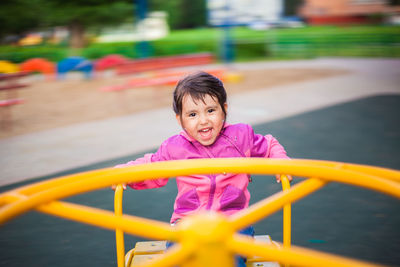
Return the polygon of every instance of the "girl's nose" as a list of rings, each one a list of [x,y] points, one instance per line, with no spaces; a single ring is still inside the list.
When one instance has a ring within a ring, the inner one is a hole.
[[[208,119],[206,115],[205,114],[201,114],[199,117],[199,122],[202,124],[204,124],[208,122]]]

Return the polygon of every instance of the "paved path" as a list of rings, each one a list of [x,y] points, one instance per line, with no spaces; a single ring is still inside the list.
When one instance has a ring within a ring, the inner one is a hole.
[[[117,118],[95,121],[0,140],[0,186],[10,184],[83,166],[110,159],[140,152],[155,148],[166,138],[180,130],[176,122],[172,110],[168,108],[154,110]],[[335,68],[350,70],[349,74],[344,75],[271,88],[234,95],[229,98],[229,109],[228,114],[230,122],[246,122],[252,124],[268,122],[324,107],[373,95],[392,94],[400,94],[400,60],[380,59],[326,59],[275,62],[243,63],[233,64],[233,68],[239,70],[285,68]]]

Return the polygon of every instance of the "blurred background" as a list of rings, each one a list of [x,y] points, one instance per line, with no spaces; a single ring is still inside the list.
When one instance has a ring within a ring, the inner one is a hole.
[[[149,0],[139,0],[135,1],[123,0],[86,1],[80,0],[69,1],[23,0],[5,0],[0,2],[0,36],[1,40],[0,59],[18,64],[36,56],[58,62],[69,56],[80,56],[91,60],[95,60],[110,54],[118,54],[132,59],[137,58],[204,52],[210,52],[220,60],[242,60],[306,58],[324,56],[399,57],[399,0],[341,0],[335,1],[301,0],[238,1],[216,0],[173,0],[169,1]]]
[[[285,147],[291,157],[340,161],[400,169],[400,0],[382,0],[160,0],[1,0],[0,6],[0,193],[30,183],[90,170],[111,167],[154,151],[165,138],[180,131],[171,108],[171,94],[178,79],[190,70],[203,69],[221,78],[226,86],[230,100],[229,121],[251,123],[259,134],[274,134]],[[323,251],[394,266],[400,266],[400,211],[397,199],[365,189],[334,183],[293,205],[293,244]],[[81,265],[116,266],[114,233],[32,211],[0,227],[0,266],[74,266]],[[125,191],[123,212],[168,222],[176,194],[176,186],[173,180],[165,187],[157,190]],[[108,188],[68,198],[72,202],[113,211],[113,191]],[[271,176],[255,177],[249,188],[253,203],[282,190]],[[282,213],[278,212],[256,224],[256,234],[268,234],[275,240],[282,241]],[[126,249],[131,249],[140,237],[126,236]]]

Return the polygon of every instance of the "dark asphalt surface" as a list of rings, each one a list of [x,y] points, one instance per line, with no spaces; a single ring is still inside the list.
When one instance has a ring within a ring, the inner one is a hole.
[[[298,158],[329,160],[372,165],[400,169],[400,95],[385,95],[366,98],[310,112],[273,122],[256,125],[254,131],[264,134],[273,134],[285,147],[291,157]],[[399,200],[365,189],[333,183],[292,205],[292,244],[336,254],[393,266],[400,266],[400,211]],[[109,231],[34,212],[30,212],[7,223],[0,228],[0,266],[116,266],[115,245],[114,232]],[[169,222],[176,190],[175,181],[171,180],[165,188],[140,191],[127,190],[124,194],[124,212],[130,214]],[[113,190],[103,189],[66,199],[69,201],[109,210],[113,210]],[[264,198],[280,190],[280,185],[275,182],[273,177],[255,176],[249,189],[252,195],[252,203]],[[282,241],[282,215],[280,211],[255,225],[256,234],[268,234],[275,240]],[[59,173],[55,175],[37,178],[36,181],[73,173],[112,166],[136,158],[141,153]],[[130,249],[139,238],[126,236],[126,249]],[[21,183],[9,186],[1,187],[0,192],[25,184]]]

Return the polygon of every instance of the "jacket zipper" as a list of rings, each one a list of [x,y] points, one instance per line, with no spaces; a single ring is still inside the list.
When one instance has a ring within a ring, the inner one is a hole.
[[[207,210],[211,209],[213,203],[216,187],[216,175],[209,175],[211,176],[207,176],[210,180],[210,189],[208,203],[206,208]],[[201,145],[200,145],[201,147],[204,151],[209,157],[210,158],[215,158],[209,150],[205,147]]]
[[[241,153],[242,157],[247,157],[236,145],[229,137],[224,134],[221,134],[221,136],[223,136],[234,148],[235,146],[235,148],[239,153],[240,155]],[[248,176],[247,174],[249,182],[252,182],[252,178],[249,174]]]
[[[209,198],[207,206],[207,208],[205,209],[210,210],[213,203],[213,201],[215,193],[216,185],[216,177],[215,175],[211,175],[210,179],[211,181],[210,189]]]
[[[239,153],[239,155],[240,153],[242,157],[246,157],[246,155],[238,148],[234,142],[232,142],[232,141],[229,137],[224,134],[221,134],[221,136],[223,136],[234,148],[235,146],[235,148]]]

